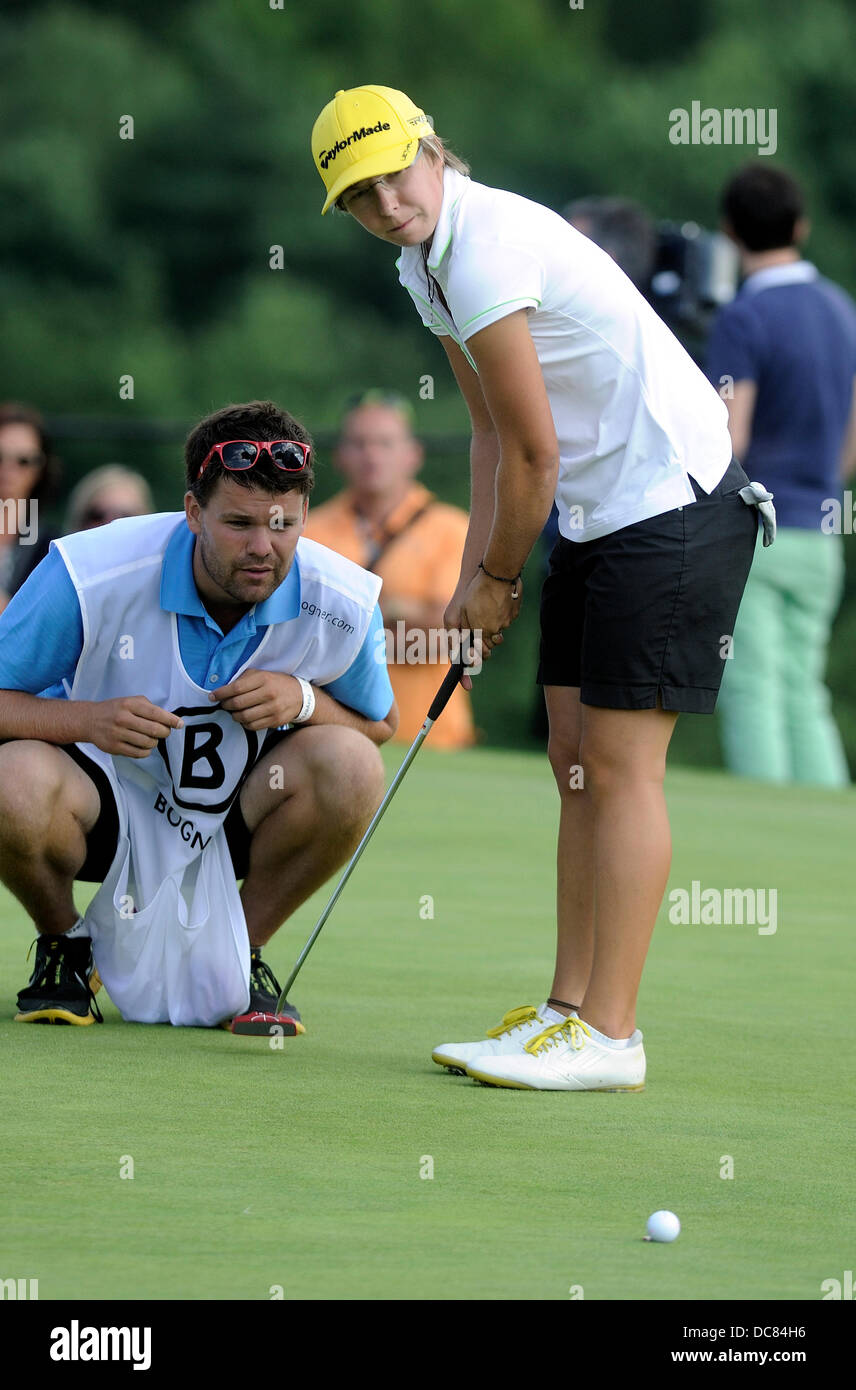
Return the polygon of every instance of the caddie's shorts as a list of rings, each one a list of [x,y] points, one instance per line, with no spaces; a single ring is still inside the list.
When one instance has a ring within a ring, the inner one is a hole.
[[[538,684],[579,687],[581,703],[615,709],[649,709],[660,703],[665,710],[699,713],[713,713],[740,603],[752,561],[758,530],[758,511],[738,495],[749,480],[739,463],[733,459],[717,487],[708,495],[691,479],[696,501],[587,542],[576,543],[559,536],[551,555],[541,598],[541,638]]]
[[[100,812],[95,824],[86,838],[87,851],[85,860],[75,877],[76,881],[103,883],[118,850],[119,816],[110,782],[101,768],[74,743],[66,745],[57,745],[75,761],[94,783],[100,798]],[[239,804],[240,789],[225,818],[224,828],[236,879],[243,879],[248,872],[251,835],[241,812]],[[268,730],[258,753],[257,762],[272,745],[288,735],[290,731]],[[0,744],[14,740],[2,739]]]

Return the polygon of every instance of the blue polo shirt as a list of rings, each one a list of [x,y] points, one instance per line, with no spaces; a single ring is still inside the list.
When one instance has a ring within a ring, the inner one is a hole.
[[[0,689],[15,689],[54,698],[68,698],[63,679],[71,685],[83,646],[83,625],[77,593],[59,552],[53,546],[0,615]],[[226,635],[204,607],[193,579],[192,560],[195,537],[186,525],[178,525],[167,545],[162,566],[160,594],[161,609],[176,613],[180,653],[187,672],[197,684],[213,689],[228,683],[259,645],[269,624],[292,620],[300,614],[300,577],[297,556],[286,577],[269,598],[251,608]],[[360,651],[345,674],[323,687],[334,699],[372,720],[385,719],[394,700],[385,663],[377,655],[384,648],[381,611],[377,604]]]
[[[841,496],[840,455],[851,408],[856,367],[856,305],[836,284],[820,277],[814,266],[802,260],[759,270],[745,280],[736,298],[721,310],[713,326],[708,350],[707,375],[718,389],[723,376],[756,382],[757,395],[747,456],[740,461],[751,479],[761,481],[774,493],[778,525],[817,530],[823,518],[823,500]]]

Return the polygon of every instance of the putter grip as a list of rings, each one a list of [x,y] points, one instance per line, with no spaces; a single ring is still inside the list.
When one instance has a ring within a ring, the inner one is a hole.
[[[464,673],[465,667],[461,661],[452,665],[436,695],[429,709],[427,717],[433,723],[443,711],[454,690],[459,683]]]

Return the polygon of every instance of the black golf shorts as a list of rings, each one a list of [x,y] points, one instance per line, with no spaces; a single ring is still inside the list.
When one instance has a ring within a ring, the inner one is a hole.
[[[85,860],[75,877],[76,881],[102,883],[106,877],[116,853],[119,831],[119,815],[110,782],[102,769],[75,744],[58,746],[72,758],[90,778],[99,794],[100,808],[98,819],[86,838],[87,851]],[[248,871],[251,835],[239,807],[240,791],[235,797],[224,821],[224,828],[236,879],[244,879]],[[265,734],[256,763],[274,743],[288,736],[289,731],[269,730]],[[13,740],[1,739],[0,744]]]
[[[752,561],[758,530],[758,510],[745,504],[738,491],[750,481],[739,463],[733,459],[717,487],[708,495],[691,479],[697,501],[587,542],[576,543],[559,536],[551,555],[541,598],[541,642],[537,682],[542,685],[579,687],[581,703],[614,709],[649,709],[660,703],[665,710],[712,714],[722,678],[728,646]]]

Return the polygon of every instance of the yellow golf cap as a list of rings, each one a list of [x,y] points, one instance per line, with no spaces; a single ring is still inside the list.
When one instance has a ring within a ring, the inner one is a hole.
[[[433,133],[431,121],[402,91],[384,86],[370,85],[338,91],[318,116],[312,131],[311,146],[316,165],[327,191],[322,216],[348,187],[367,178],[378,177],[406,168],[416,157],[420,137]]]

